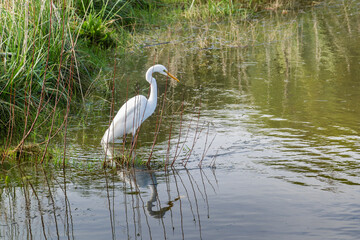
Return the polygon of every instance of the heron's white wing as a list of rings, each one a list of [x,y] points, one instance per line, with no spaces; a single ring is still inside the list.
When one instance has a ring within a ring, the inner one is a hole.
[[[147,97],[139,95],[128,100],[120,109],[117,113],[111,124],[109,128],[105,133],[103,140],[107,139],[108,141],[112,142],[114,139],[119,138],[129,133],[135,133],[136,130],[141,124],[145,119],[145,113],[148,102]]]

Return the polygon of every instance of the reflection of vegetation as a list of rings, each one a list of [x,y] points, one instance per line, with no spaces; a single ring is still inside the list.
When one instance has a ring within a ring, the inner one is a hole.
[[[194,231],[184,227],[183,222],[193,222],[200,227],[195,233],[201,234],[200,218],[204,216],[206,209],[209,217],[209,208],[207,192],[209,187],[214,188],[212,184],[214,180],[206,175],[209,171],[186,171],[165,173],[142,170],[134,170],[128,171],[122,170],[116,171],[97,168],[90,172],[84,168],[74,166],[70,168],[61,170],[39,165],[34,167],[19,165],[15,171],[17,175],[10,174],[6,179],[0,176],[0,198],[1,220],[0,230],[1,234],[11,239],[21,239],[32,238],[43,239],[80,238],[84,237],[83,230],[77,227],[84,223],[86,232],[91,232],[92,236],[101,234],[101,238],[109,239],[113,237],[131,239],[140,235],[144,238],[160,239],[159,234],[170,234],[183,235],[190,230],[193,235]],[[112,230],[99,233],[98,227]],[[171,219],[171,222],[163,219],[166,213],[166,219]],[[156,177],[161,179],[158,185]],[[197,174],[199,177],[194,178],[193,174]],[[152,221],[154,217],[160,221]],[[93,214],[99,212],[102,214]]]
[[[205,77],[200,80],[206,82],[207,86],[216,85],[231,89],[241,89],[247,92],[252,91],[256,104],[273,107],[274,115],[294,114],[293,119],[307,120],[306,117],[314,117],[318,118],[337,105],[337,101],[343,97],[345,93],[352,94],[353,98],[349,99],[356,110],[357,95],[355,89],[351,87],[358,72],[357,61],[350,61],[349,55],[350,51],[354,60],[358,55],[354,44],[358,39],[357,27],[358,23],[357,15],[351,15],[347,22],[345,13],[341,16],[329,7],[329,11],[315,11],[299,16],[275,17],[265,21],[258,21],[249,26],[234,23],[213,25],[204,24],[197,28],[193,26],[189,27],[189,31],[178,31],[176,37],[180,39],[185,38],[185,43],[178,42],[170,43],[171,54],[167,52],[159,56],[158,49],[168,49],[163,46],[154,46],[149,48],[149,62],[156,58],[160,61],[169,58],[170,68],[174,71],[185,68],[191,72],[184,76],[187,84],[196,87],[200,79],[194,77],[211,75],[212,77]],[[160,42],[173,39],[167,31],[157,33]],[[249,76],[258,73],[253,71],[263,71],[257,75],[264,76],[249,83]],[[208,41],[206,45],[199,41],[197,36],[202,36]],[[349,41],[342,39],[350,33],[354,36]],[[344,8],[357,12],[356,5]],[[212,91],[217,94],[216,89],[206,88],[202,91]],[[289,109],[289,101],[296,103],[290,105],[298,109]],[[343,28],[342,22],[348,23],[349,28]],[[305,114],[295,110],[310,111]],[[243,43],[241,43],[242,36],[246,36]],[[183,58],[184,52],[190,56]],[[320,99],[330,99],[330,103]],[[263,66],[255,69],[254,65]],[[231,30],[236,28],[239,32],[235,32]],[[252,54],[251,59],[249,55],[250,50]],[[214,93],[211,97],[218,97]]]
[[[206,0],[198,1],[188,0],[188,6],[184,12],[184,16],[190,20],[199,19],[220,19],[226,17],[235,17],[244,19],[258,11],[266,9],[269,10],[288,9],[292,9],[301,5],[311,4],[311,1],[279,0],[244,0],[226,1],[228,0],[212,1]]]

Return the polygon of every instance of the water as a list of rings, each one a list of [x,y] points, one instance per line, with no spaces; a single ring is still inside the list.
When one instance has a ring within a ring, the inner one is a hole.
[[[339,1],[295,13],[281,14],[269,13],[265,18],[254,22],[251,30],[242,30],[243,24],[232,25],[228,23],[206,24],[195,27],[188,25],[185,32],[179,25],[144,36],[146,44],[171,41],[171,43],[144,48],[141,54],[129,54],[118,60],[116,81],[115,110],[127,99],[124,86],[128,86],[128,95],[132,96],[139,91],[146,96],[148,88],[144,75],[147,68],[155,63],[162,63],[181,80],[180,84],[169,83],[162,77],[157,77],[160,96],[157,110],[162,109],[162,98],[166,88],[166,102],[163,112],[162,123],[153,154],[154,160],[172,159],[176,151],[179,135],[182,148],[176,164],[176,171],[151,171],[140,169],[136,171],[112,170],[103,171],[99,165],[104,156],[99,143],[109,121],[109,103],[98,100],[88,104],[82,118],[75,116],[68,131],[69,135],[67,153],[73,167],[64,170],[44,170],[39,167],[32,170],[31,176],[19,178],[18,182],[1,188],[0,238],[5,239],[266,239],[358,239],[360,235],[360,107],[360,54],[358,46],[360,39],[360,5],[355,1]],[[157,112],[143,124],[139,138],[137,154],[145,159],[149,156],[159,117]],[[181,162],[188,160],[187,169],[183,168]],[[203,169],[198,169],[198,163],[202,158]],[[212,139],[215,139],[208,151],[204,154]],[[190,158],[188,154],[193,144],[196,139]],[[169,149],[168,144],[170,128],[171,133]],[[183,101],[184,113],[180,114]],[[228,33],[228,28],[237,34]],[[185,132],[190,128],[188,138]],[[25,184],[29,180],[33,185]]]

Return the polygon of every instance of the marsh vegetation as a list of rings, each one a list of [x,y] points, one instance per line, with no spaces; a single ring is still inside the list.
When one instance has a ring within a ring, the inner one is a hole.
[[[110,96],[115,74],[114,63],[111,59],[118,57],[122,58],[133,51],[137,52],[152,43],[151,37],[147,36],[147,31],[153,31],[155,25],[177,22],[184,18],[187,24],[195,26],[194,21],[200,20],[205,22],[229,19],[232,25],[237,25],[236,21],[240,20],[244,23],[259,10],[269,9],[274,10],[300,7],[293,1],[221,1],[217,2],[203,1],[111,1],[72,0],[68,1],[38,1],[20,0],[1,3],[1,35],[0,52],[1,56],[0,129],[3,146],[1,163],[5,161],[8,150],[21,152],[24,145],[33,143],[43,145],[42,163],[45,158],[49,143],[59,133],[66,136],[69,115],[77,111],[82,111],[94,95],[94,91],[105,94],[106,98]],[[248,43],[249,39],[239,39],[242,34],[235,27],[229,29],[230,35],[219,42],[229,42],[239,45]],[[195,41],[201,47],[206,47],[212,41],[204,30]],[[163,11],[172,9],[170,13],[164,16]],[[155,44],[161,44],[161,38],[157,38]],[[174,25],[178,30],[183,25]],[[175,42],[170,37],[167,42]],[[247,31],[253,31],[246,26]],[[143,34],[147,39],[141,38]],[[113,49],[117,52],[114,56]]]

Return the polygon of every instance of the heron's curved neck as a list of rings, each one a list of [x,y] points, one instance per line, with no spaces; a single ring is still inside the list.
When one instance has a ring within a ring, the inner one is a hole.
[[[152,110],[154,111],[156,107],[157,101],[157,84],[155,78],[153,78],[150,74],[150,95],[148,100],[148,104],[147,108],[153,108]]]

